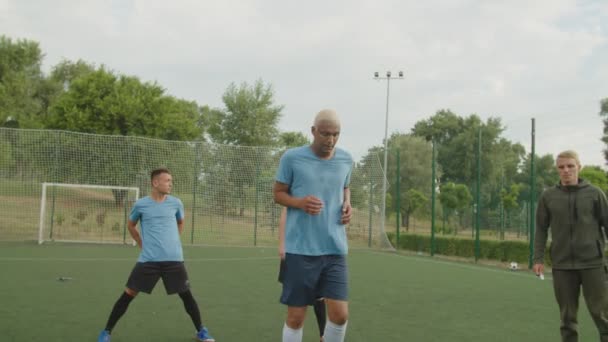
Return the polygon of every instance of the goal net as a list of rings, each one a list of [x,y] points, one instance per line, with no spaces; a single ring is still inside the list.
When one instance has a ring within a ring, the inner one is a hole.
[[[41,244],[46,241],[77,242],[106,243],[133,243],[127,229],[127,222],[130,209],[139,197],[139,188],[133,187],[106,186],[94,185],[48,183],[43,183],[40,207],[40,217],[38,243]]]

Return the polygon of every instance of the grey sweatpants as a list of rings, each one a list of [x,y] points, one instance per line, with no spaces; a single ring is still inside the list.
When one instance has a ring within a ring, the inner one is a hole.
[[[581,286],[583,291],[583,295],[588,309],[598,329],[600,342],[608,342],[608,276],[606,268],[602,267],[579,270],[553,270],[553,281],[555,297],[559,306],[561,322],[560,329],[562,340],[564,342],[578,342],[577,321],[577,313]],[[590,337],[586,337],[584,341],[590,341]]]

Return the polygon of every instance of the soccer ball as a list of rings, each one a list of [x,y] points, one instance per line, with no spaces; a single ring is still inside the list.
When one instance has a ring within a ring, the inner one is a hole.
[[[518,270],[519,267],[517,262],[511,262],[509,266],[509,268],[511,271],[515,271]]]

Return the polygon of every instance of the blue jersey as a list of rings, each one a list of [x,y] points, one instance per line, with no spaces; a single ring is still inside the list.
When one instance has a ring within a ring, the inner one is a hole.
[[[137,262],[160,261],[183,261],[183,254],[181,242],[177,224],[177,220],[183,220],[184,216],[184,208],[182,202],[178,198],[171,196],[167,196],[163,202],[157,202],[148,196],[140,199],[136,202],[130,213],[129,219],[134,222],[140,221],[140,232],[142,240],[142,249]]]
[[[302,197],[313,195],[322,201],[323,207],[319,215],[310,215],[300,209],[294,208],[288,208],[285,230],[285,249],[287,253],[316,256],[321,255],[342,255],[347,254],[348,250],[345,228],[341,221],[344,190],[349,186],[353,163],[352,155],[337,147],[332,158],[327,160],[321,159],[313,152],[309,145],[290,149],[282,156],[276,176],[276,181],[289,185],[289,194],[294,197]]]

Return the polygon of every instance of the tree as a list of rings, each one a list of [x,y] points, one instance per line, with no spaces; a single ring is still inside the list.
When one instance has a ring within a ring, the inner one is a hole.
[[[71,83],[75,80],[86,75],[93,73],[96,69],[94,65],[86,62],[80,59],[75,62],[68,60],[64,59],[53,67],[49,78],[58,83],[63,89],[67,91],[70,87]]]
[[[558,183],[559,177],[555,165],[555,160],[551,154],[546,154],[541,157],[537,155],[535,159],[535,198],[538,199],[543,191],[547,188]],[[523,162],[521,171],[515,178],[515,183],[519,183],[522,185],[519,200],[522,202],[526,202],[530,200],[530,173],[531,165],[530,154],[528,154]]]
[[[226,108],[222,110],[215,111],[209,131],[210,136],[215,143],[246,146],[268,146],[276,144],[278,135],[278,123],[284,106],[275,104],[273,87],[269,84],[265,84],[262,80],[258,80],[251,86],[245,82],[238,86],[232,82],[224,93],[222,99]]]
[[[519,209],[519,204],[518,200],[521,189],[521,184],[513,184],[507,189],[501,189],[501,198],[503,207],[506,214],[506,224],[510,226],[511,219],[511,215],[518,207]],[[504,231],[505,230],[501,229],[501,239],[504,239]]]
[[[430,119],[417,122],[412,130],[412,134],[429,140],[433,139],[438,147],[437,160],[443,172],[440,181],[444,183],[451,182],[472,185],[476,177],[476,161],[479,131],[481,128],[482,142],[481,162],[482,174],[482,180],[483,184],[489,184],[491,180],[495,181],[499,173],[495,161],[504,156],[496,156],[496,152],[501,150],[496,147],[501,144],[505,145],[507,141],[500,138],[504,128],[499,118],[489,118],[485,123],[476,115],[471,115],[465,118],[460,117],[448,110],[440,110]]]
[[[389,155],[387,177],[390,182],[393,190],[397,184],[397,177],[399,177],[399,197],[400,206],[399,211],[402,217],[401,225],[409,228],[409,219],[411,214],[419,208],[426,202],[428,197],[423,194],[429,194],[431,190],[432,174],[432,151],[431,146],[425,139],[411,135],[396,133],[391,136],[388,141],[389,149]],[[397,176],[397,152],[399,155],[399,173]],[[394,191],[388,191],[392,193],[393,203],[395,203]]]
[[[428,197],[423,193],[415,189],[409,189],[406,194],[404,202],[401,206],[402,216],[402,226],[404,225],[409,228],[409,220],[410,216],[414,214],[417,210],[424,206],[428,201]]]
[[[440,187],[439,199],[444,209],[444,229],[445,227],[445,223],[451,214],[455,212],[457,213],[461,221],[460,225],[462,226],[462,218],[465,213],[465,209],[469,207],[472,200],[472,196],[467,186],[463,184],[457,184],[450,182]]]
[[[202,131],[198,124],[200,113],[196,103],[177,99],[164,93],[164,89],[155,83],[143,83],[136,77],[115,74],[102,67],[96,70],[82,75],[70,81],[68,90],[59,97],[51,108],[47,128],[99,134],[126,135],[133,135],[172,140],[191,140],[202,136]]]
[[[600,188],[604,193],[608,193],[608,177],[605,171],[600,168],[602,167],[596,166],[586,166],[582,168],[580,174],[579,172],[579,177],[588,181],[592,184]]]
[[[101,67],[95,70],[80,62],[72,64],[65,62],[54,69],[53,76],[67,88],[53,103],[46,123],[47,128],[89,133],[125,136],[139,136],[170,140],[193,140],[202,136],[202,129],[199,125],[200,113],[196,103],[177,99],[164,93],[164,89],[155,83],[143,83],[136,77],[116,74]],[[79,176],[73,182],[90,182],[93,176],[97,179],[104,179],[107,185],[125,185],[136,179],[137,175],[148,170],[139,170],[146,165],[166,165],[175,170],[182,169],[192,170],[194,166],[186,165],[181,160],[186,160],[190,164],[195,158],[181,158],[185,155],[192,156],[194,152],[191,146],[181,144],[174,146],[167,144],[158,144],[151,140],[143,142],[134,139],[132,144],[126,144],[127,140],[117,137],[111,141],[118,146],[111,148],[116,154],[110,155],[94,143],[98,136],[89,136],[86,143],[81,142],[82,137],[65,134],[60,143],[62,151],[60,156],[62,165],[82,165],[71,173]],[[115,199],[120,204],[125,195],[124,191],[115,191]],[[157,145],[157,149],[150,148]]]
[[[0,126],[27,128],[42,128],[42,122],[41,118],[46,113],[48,102],[46,98],[55,91],[46,81],[41,70],[43,55],[37,42],[23,39],[14,41],[3,34],[0,38]]]
[[[295,147],[310,144],[310,140],[306,136],[300,132],[282,132],[279,136],[278,142],[279,146],[284,147]]]
[[[603,131],[604,135],[602,138],[603,142],[608,145],[608,98],[606,98],[600,101],[600,116],[602,116],[603,117],[604,127]],[[604,152],[605,159],[608,161],[608,149],[605,149]]]
[[[274,92],[270,84],[265,84],[262,80],[258,80],[251,86],[245,82],[238,86],[233,83],[226,90],[222,98],[225,106],[223,110],[210,110],[210,125],[208,133],[212,141],[223,144],[254,147],[267,146],[277,146],[279,139],[278,123],[284,106],[274,104]],[[247,189],[256,187],[259,179],[259,168],[261,163],[271,157],[270,150],[257,149],[253,152],[230,158],[231,162],[225,167],[231,172],[239,176],[235,180],[235,186],[237,190],[240,208],[239,214],[243,217],[245,208],[245,193]],[[257,158],[250,158],[254,152]]]

